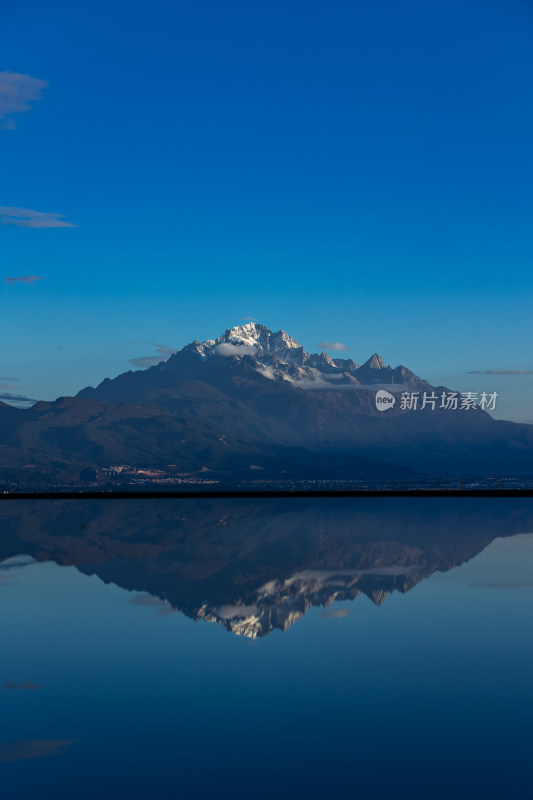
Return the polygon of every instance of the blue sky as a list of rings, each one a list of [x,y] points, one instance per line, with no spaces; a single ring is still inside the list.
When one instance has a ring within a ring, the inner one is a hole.
[[[68,0],[4,0],[0,6],[0,92],[0,258],[0,388],[0,394],[52,399],[130,368],[129,359],[156,354],[153,342],[175,349],[194,339],[212,338],[248,317],[287,331],[311,351],[322,341],[344,342],[359,363],[376,351],[394,366],[402,362],[426,379],[464,390],[500,392],[496,416],[533,421],[532,298],[533,104],[533,7],[525,0],[386,0],[371,2],[201,2]]]

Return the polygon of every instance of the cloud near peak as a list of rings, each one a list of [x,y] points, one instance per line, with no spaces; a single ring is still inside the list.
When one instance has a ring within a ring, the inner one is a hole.
[[[54,212],[43,212],[17,207],[0,207],[0,224],[28,228],[66,228],[79,227],[74,223],[70,222],[65,219],[65,215]]]
[[[148,345],[155,348],[157,353],[163,355],[171,355],[177,352],[176,349],[165,345],[153,342],[144,342],[133,340],[129,343],[139,345]]]
[[[177,351],[176,349],[163,344],[152,342],[143,342],[132,340],[129,343],[139,345],[148,345],[151,347],[155,348],[157,355],[136,357],[129,359],[128,363],[140,369],[145,369],[158,364],[161,362],[166,360]]]
[[[326,619],[341,619],[346,617],[350,613],[350,609],[342,608],[338,609],[332,609],[326,610],[322,612],[321,616]]]
[[[342,351],[348,351],[349,349],[344,343],[338,342],[320,341],[319,345],[323,350]]]
[[[16,129],[16,123],[11,115],[27,111],[31,109],[30,103],[41,100],[43,91],[48,85],[47,81],[25,74],[16,73],[3,70],[0,74],[0,128],[11,130]]]
[[[254,356],[257,349],[256,345],[234,344],[228,342],[224,342],[217,345],[214,349],[219,356],[224,356],[249,355]]]
[[[135,605],[153,607],[157,610],[157,617],[163,617],[177,612],[167,600],[162,600],[161,598],[147,594],[136,594],[128,601]]]
[[[145,369],[158,364],[165,359],[160,356],[145,356],[143,357],[139,357],[133,358],[128,360],[128,364],[129,363],[136,367],[140,369]]]

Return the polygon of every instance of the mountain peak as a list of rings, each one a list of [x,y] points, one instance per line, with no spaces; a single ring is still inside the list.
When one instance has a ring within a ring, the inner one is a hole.
[[[146,396],[155,397],[160,390],[174,392],[176,383],[180,385],[186,380],[217,383],[225,372],[232,379],[238,374],[246,379],[255,371],[265,379],[291,384],[302,389],[326,389],[343,391],[359,384],[365,386],[381,383],[423,385],[423,381],[404,367],[393,369],[375,352],[360,368],[352,359],[333,358],[325,351],[319,354],[307,352],[301,344],[282,329],[275,332],[262,323],[251,321],[244,324],[228,328],[217,338],[191,342],[162,362],[149,368],[145,373],[125,373],[112,380],[106,379],[95,389],[88,387],[77,396],[112,400],[131,400]],[[223,363],[227,359],[227,373]]]
[[[250,322],[243,325],[235,326],[230,329],[226,329],[224,336],[242,336],[246,337],[251,336],[260,336],[261,332],[272,333],[268,327],[262,324],[254,322]]]
[[[235,345],[262,346],[273,334],[267,326],[253,322],[251,322],[244,325],[236,326],[225,331],[222,335],[215,340],[216,344],[226,343]]]
[[[379,369],[377,370],[387,368],[382,358],[375,352],[362,366],[362,368]]]
[[[273,357],[283,362],[304,361],[307,355],[301,344],[295,340],[286,332],[282,330],[274,333],[267,326],[253,322],[227,329],[222,335],[215,340],[204,341],[201,346],[203,354],[212,353],[225,356],[232,355],[238,356],[249,355],[261,361],[268,360]]]
[[[297,341],[292,338],[288,333],[283,330],[281,330],[276,333],[271,334],[272,341],[275,349],[299,349],[303,350],[302,345]]]

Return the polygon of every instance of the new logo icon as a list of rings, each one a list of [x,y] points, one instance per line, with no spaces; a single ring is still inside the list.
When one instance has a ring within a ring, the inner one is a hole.
[[[393,407],[396,401],[395,397],[387,391],[383,390],[379,390],[376,394],[375,403],[376,401],[376,407],[378,411],[385,411]]]

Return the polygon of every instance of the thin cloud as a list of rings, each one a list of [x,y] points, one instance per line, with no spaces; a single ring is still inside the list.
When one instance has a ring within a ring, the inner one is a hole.
[[[324,350],[341,351],[347,351],[350,349],[343,343],[339,342],[335,342],[321,341],[318,346]]]
[[[177,352],[177,350],[166,345],[154,342],[143,342],[134,340],[130,340],[130,344],[141,345],[148,345],[155,348],[158,355],[146,356],[133,358],[128,360],[130,364],[141,369],[145,369],[165,361],[172,355]]]
[[[0,128],[13,131],[16,127],[16,123],[11,115],[31,110],[30,103],[42,100],[42,92],[48,85],[47,81],[25,74],[15,73],[3,70],[0,74]]]
[[[495,582],[493,583],[471,583],[470,585],[474,588],[482,588],[505,589],[533,589],[533,582]]]
[[[0,376],[0,381],[12,381],[17,382],[15,381],[20,381],[20,378],[8,377],[4,376]]]
[[[249,322],[258,322],[260,321],[256,318],[248,316],[244,316],[246,317],[241,317],[241,320]]]
[[[411,388],[409,384],[391,384],[383,383],[369,384],[347,383],[338,383],[342,379],[342,375],[328,375],[327,377],[307,378],[300,379],[291,377],[284,375],[279,376],[271,367],[262,366],[254,370],[270,380],[276,380],[280,378],[303,390],[325,390],[338,392],[353,391],[368,391],[375,392],[380,389],[399,394],[404,391],[410,391]]]
[[[26,760],[44,756],[56,755],[61,753],[68,747],[76,742],[76,740],[68,739],[63,740],[59,739],[43,739],[41,740],[29,740],[21,741],[5,744],[0,746],[0,762],[5,762]]]
[[[219,343],[214,349],[217,354],[221,356],[250,355],[255,355],[257,349],[256,345],[251,345],[239,344],[235,345],[230,343]]]
[[[145,357],[141,357],[129,359],[128,363],[133,364],[132,365],[141,369],[145,369],[158,364],[165,360],[158,356],[147,356]]]
[[[349,615],[351,609],[330,609],[322,612],[321,616],[326,619],[340,619],[344,618]]]
[[[4,278],[4,283],[8,284],[21,283],[28,284],[32,284],[36,281],[40,281],[44,279],[40,276],[30,275],[28,276],[16,276],[8,277]]]
[[[37,228],[41,229],[50,228],[66,228],[79,227],[74,223],[70,222],[65,219],[65,215],[54,212],[43,212],[17,207],[0,207],[0,224],[9,225],[27,228]]]
[[[533,370],[474,370],[466,372],[469,374],[476,374],[499,375],[533,375]]]
[[[143,342],[132,340],[130,343],[138,345],[148,345],[156,348],[156,352],[163,355],[171,355],[178,351],[171,347],[161,344],[153,342]]]
[[[35,559],[31,557],[27,557],[26,560],[20,560],[17,556],[6,560],[0,564],[0,571],[17,570],[36,563]]]
[[[129,601],[131,604],[136,605],[152,607],[157,609],[157,617],[164,617],[176,612],[176,611],[169,602],[148,594],[141,594],[139,595],[134,595]]]
[[[0,389],[7,390],[11,389],[15,389],[19,387],[17,387],[13,385],[7,384],[0,381]]]
[[[216,609],[216,613],[220,618],[225,619],[246,618],[258,614],[260,608],[255,604],[248,605],[230,604],[220,606]]]
[[[17,682],[4,682],[4,689],[9,690],[19,690],[34,691],[42,688],[42,685],[29,682],[15,683]]]
[[[15,395],[7,393],[0,393],[0,401],[10,402],[15,403],[33,403],[38,402],[34,399],[30,398],[23,395],[17,394]]]
[[[11,586],[18,585],[18,581],[12,579],[15,576],[7,572],[6,573],[0,572],[0,589],[7,586]]]

